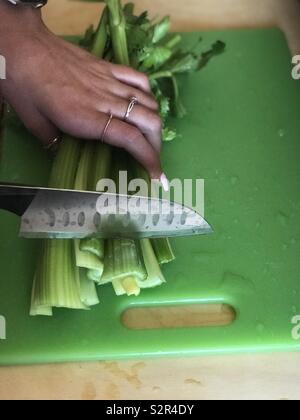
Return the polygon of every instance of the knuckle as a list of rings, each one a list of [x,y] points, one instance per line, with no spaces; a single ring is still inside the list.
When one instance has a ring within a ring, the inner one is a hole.
[[[145,73],[140,73],[140,77],[144,85],[148,87],[146,88],[150,87],[150,81],[148,77]]]
[[[132,144],[134,144],[141,139],[142,135],[138,128],[134,127],[135,126],[128,125],[128,127],[126,130],[126,137],[127,143]]]
[[[152,101],[153,109],[155,109],[155,111],[159,111],[159,105],[157,101],[153,98]]]
[[[151,124],[153,128],[154,131],[158,133],[159,131],[159,134],[162,130],[162,121],[159,115],[154,113],[151,118]]]

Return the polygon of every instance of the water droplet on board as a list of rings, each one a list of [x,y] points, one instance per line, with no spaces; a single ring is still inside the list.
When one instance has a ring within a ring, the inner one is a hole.
[[[280,211],[277,215],[277,219],[278,223],[282,225],[284,227],[286,227],[288,223],[288,219],[289,219],[287,215],[283,212]]]
[[[279,137],[281,138],[285,137],[286,132],[285,131],[284,129],[280,129],[278,132]]]
[[[260,334],[264,333],[265,329],[265,325],[261,323],[259,323],[256,328],[259,334],[260,332]]]
[[[235,218],[237,219],[234,219],[234,224],[238,225],[239,223],[239,219]]]
[[[282,250],[284,251],[287,251],[288,249],[288,245],[284,243],[282,246]]]
[[[231,184],[231,185],[235,186],[239,181],[239,177],[237,176],[232,176],[230,180]]]

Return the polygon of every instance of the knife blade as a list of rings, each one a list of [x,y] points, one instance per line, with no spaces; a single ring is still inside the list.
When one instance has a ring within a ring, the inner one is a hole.
[[[105,239],[112,238],[124,238],[135,239],[186,236],[208,234],[213,232],[212,228],[203,217],[193,210],[180,204],[160,199],[106,193],[48,189],[13,185],[0,185],[0,208],[14,212],[21,217],[20,236],[24,238],[79,239],[94,237]]]

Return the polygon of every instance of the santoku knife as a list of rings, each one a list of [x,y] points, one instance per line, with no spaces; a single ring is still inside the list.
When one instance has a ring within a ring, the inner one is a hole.
[[[21,217],[21,223],[20,236],[26,238],[77,239],[92,237],[103,238],[128,238],[136,239],[200,235],[212,233],[212,229],[203,217],[193,210],[179,204],[160,199],[102,193],[61,190],[14,185],[0,184],[0,208],[12,212]]]

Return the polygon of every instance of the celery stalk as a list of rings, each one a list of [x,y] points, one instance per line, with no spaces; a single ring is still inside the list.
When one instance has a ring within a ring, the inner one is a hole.
[[[111,148],[108,146],[99,142],[95,144],[91,142],[86,144],[83,153],[82,160],[87,162],[88,160],[89,164],[83,171],[82,174],[86,176],[85,185],[80,188],[92,191],[96,191],[98,181],[109,176],[111,161]],[[91,49],[92,54],[99,58],[103,57],[107,40],[107,28],[109,21],[108,9],[105,8],[94,38],[93,45]],[[104,255],[104,240],[91,238],[80,240],[79,250],[96,256],[103,261]],[[99,283],[102,274],[100,275],[101,270],[93,269],[91,273],[88,273],[88,277]]]
[[[73,189],[79,159],[81,151],[81,141],[77,139],[73,138],[69,136],[64,136],[63,140],[60,147],[53,164],[49,182],[49,188],[66,189]]]
[[[104,265],[105,267],[101,283],[105,284],[106,283],[112,282],[115,290],[116,290],[116,281],[120,281],[123,288],[128,295],[139,294],[139,287],[137,283],[137,279],[144,280],[147,275],[139,251],[139,246],[136,241],[128,239],[114,239],[108,241],[106,251]],[[127,155],[121,151],[116,151],[114,155],[114,177],[118,190],[119,173],[127,168],[128,164]],[[124,285],[122,282],[127,279],[131,279],[130,283],[126,280]]]
[[[147,279],[143,281],[138,280],[139,287],[142,289],[147,288],[151,288],[159,286],[166,282],[152,247],[150,240],[146,239],[140,241],[145,265],[148,275]]]
[[[37,272],[37,284],[35,289],[34,306],[43,307],[61,307],[73,309],[87,309],[86,305],[83,304],[80,297],[80,285],[78,273],[78,268],[76,267],[72,240],[47,240],[44,244],[44,250],[40,267]]]
[[[175,256],[172,247],[168,238],[159,238],[151,240],[151,242],[153,247],[159,264],[164,264],[172,262],[175,260]],[[142,179],[147,182],[149,189],[151,186],[151,184],[148,173],[146,171],[140,164],[132,160],[132,165],[135,170],[135,174],[137,178]]]
[[[120,0],[105,0],[106,3],[109,10],[109,21],[113,47],[114,57],[116,64],[130,65],[128,50],[127,38],[126,31],[126,22],[122,7],[121,8]]]
[[[97,292],[95,283],[88,278],[85,270],[81,270],[79,271],[80,279],[80,288],[81,300],[86,306],[90,307],[99,304],[99,300]]]
[[[93,160],[95,152],[95,144],[91,142],[86,142],[83,149],[79,162],[73,187],[76,190],[80,190],[84,191],[89,189],[88,188],[90,173],[93,164]]]
[[[141,281],[146,280],[147,274],[144,266],[137,251],[137,247],[135,241],[122,239],[123,240],[108,240],[105,256],[104,265],[104,272],[101,280],[101,284],[105,284],[116,280],[123,281],[129,277],[133,277]]]
[[[74,186],[75,190],[87,190],[90,176],[89,173],[92,167],[95,153],[95,145],[92,143],[86,143],[83,150],[79,163],[75,181]],[[103,263],[98,256],[94,253],[83,251],[80,244],[80,240],[75,240],[74,243],[76,262],[77,267],[84,268],[91,270],[96,270],[99,275],[99,281],[103,271]],[[101,248],[99,241],[95,240],[93,241],[98,244],[96,248]]]
[[[108,17],[108,10],[106,6],[103,13],[98,27],[96,31],[94,40],[93,41],[93,45],[91,51],[91,53],[97,57],[101,58],[104,54],[107,41],[107,26],[109,22]]]
[[[75,259],[73,245],[71,240],[45,240],[43,243],[43,249],[36,274],[36,281],[33,289],[32,308],[40,308],[63,307],[75,309],[86,309],[80,298],[80,284]],[[64,137],[53,165],[49,183],[49,187],[54,188],[69,189],[73,188],[82,143],[78,140],[68,136]]]
[[[94,152],[94,156],[92,166],[94,170],[92,174],[89,178],[88,186],[90,190],[94,191],[97,190],[97,185],[99,181],[105,178],[108,178],[110,173],[111,161],[112,152],[110,147],[106,145],[101,143],[97,143]],[[91,238],[80,240],[80,250],[85,251],[91,253],[95,255],[103,261],[104,255],[105,241],[101,239]],[[94,278],[93,274],[90,275]]]

